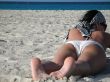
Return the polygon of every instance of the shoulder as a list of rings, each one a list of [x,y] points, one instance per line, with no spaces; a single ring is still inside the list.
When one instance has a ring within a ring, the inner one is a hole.
[[[106,46],[108,48],[110,48],[110,33],[104,32],[98,32],[98,37],[100,37],[103,42]]]
[[[97,42],[101,43],[107,47],[110,47],[110,34],[106,32],[100,31],[95,31],[92,33],[92,37],[95,41],[99,41]]]
[[[98,36],[103,38],[106,39],[110,39],[110,33],[105,32],[101,31],[94,31],[92,34],[97,37],[98,37]]]
[[[94,31],[92,34],[92,35],[97,37],[98,36],[103,37],[108,35],[110,34],[102,31]]]
[[[105,32],[104,35],[105,40],[108,48],[110,48],[110,33]]]
[[[105,32],[104,34],[104,38],[107,39],[107,40],[110,44],[110,33]]]
[[[92,32],[92,37],[97,38],[104,38],[105,34],[105,32],[99,31],[96,31]]]

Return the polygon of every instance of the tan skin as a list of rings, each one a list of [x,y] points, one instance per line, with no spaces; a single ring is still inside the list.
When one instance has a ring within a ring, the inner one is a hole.
[[[31,64],[32,76],[33,80],[38,80],[44,78],[43,75],[41,78],[41,73],[48,77],[48,76],[52,76],[56,78],[61,78],[65,76],[69,77],[72,74],[85,76],[86,75],[94,74],[99,72],[105,67],[106,63],[106,55],[104,51],[98,46],[94,44],[92,44],[86,47],[85,48],[82,53],[81,53],[79,57],[77,56],[76,51],[73,45],[71,44],[65,44],[60,47],[55,55],[54,59],[51,61],[44,63],[43,64],[39,58],[34,58],[31,60]],[[105,49],[110,47],[110,34],[105,32],[104,26],[100,25],[101,24],[96,24],[95,26],[95,30],[97,31],[92,32],[91,36],[90,40],[91,39],[100,43],[104,48]],[[68,41],[79,40],[85,40],[85,39],[81,34],[75,27],[74,29],[70,29],[68,37]]]

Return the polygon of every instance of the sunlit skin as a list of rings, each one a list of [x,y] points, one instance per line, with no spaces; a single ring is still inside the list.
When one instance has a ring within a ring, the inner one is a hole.
[[[101,48],[97,46],[94,44],[92,44],[86,47],[85,48],[82,53],[81,53],[79,57],[77,56],[76,51],[73,45],[71,44],[63,44],[58,50],[55,55],[54,59],[51,61],[49,61],[44,63],[43,64],[39,58],[34,58],[31,60],[31,64],[32,76],[33,80],[37,80],[41,79],[40,75],[42,75],[39,73],[43,73],[45,76],[50,76],[54,77],[58,79],[64,77],[64,76],[68,77],[72,74],[85,76],[86,75],[94,74],[100,72],[105,67],[106,63],[106,58],[105,51]],[[92,39],[92,40],[96,41],[101,44],[104,48],[105,50],[110,47],[110,34],[105,32],[104,26],[100,25],[101,24],[96,24],[95,26],[95,30],[96,31],[92,32],[90,40]],[[85,40],[85,39],[81,34],[76,28],[72,28],[74,29],[70,29],[68,37],[68,41],[79,40]],[[41,70],[40,71],[40,72],[37,71]]]

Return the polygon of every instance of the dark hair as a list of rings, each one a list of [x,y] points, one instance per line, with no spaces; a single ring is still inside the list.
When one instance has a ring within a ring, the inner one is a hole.
[[[100,23],[103,27],[104,25],[104,32],[106,30],[107,26],[107,24],[105,23]]]
[[[90,10],[88,11],[87,11],[79,21],[81,22],[86,21],[88,23],[90,23],[94,16],[99,12],[101,11],[95,10]],[[105,31],[107,27],[107,24],[104,22],[100,23],[102,26],[103,24]],[[91,26],[92,28],[92,25]]]
[[[89,10],[91,11],[87,11],[82,18],[82,19],[79,20],[81,21],[85,21],[89,23],[90,23],[92,19],[99,11],[97,10]]]

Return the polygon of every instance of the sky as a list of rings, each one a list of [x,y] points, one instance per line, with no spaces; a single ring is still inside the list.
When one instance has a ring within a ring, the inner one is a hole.
[[[10,1],[23,2],[110,2],[110,0],[82,0],[84,1],[80,0],[0,0],[1,1]]]

